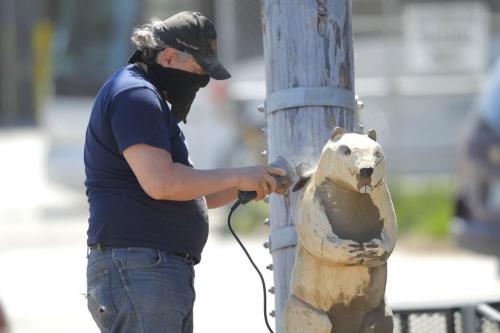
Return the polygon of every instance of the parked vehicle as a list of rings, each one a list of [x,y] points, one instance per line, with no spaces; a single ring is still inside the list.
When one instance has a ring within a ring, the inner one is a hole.
[[[472,126],[468,131],[462,144],[459,159],[459,177],[462,181],[462,185],[456,199],[456,215],[452,230],[452,234],[459,245],[480,253],[500,256],[500,57],[489,81],[480,99],[479,109]]]

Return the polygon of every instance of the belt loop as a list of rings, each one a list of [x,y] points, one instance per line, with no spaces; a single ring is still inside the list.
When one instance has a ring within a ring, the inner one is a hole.
[[[91,250],[89,245],[88,244],[86,248],[87,250],[87,254],[86,258],[88,259],[90,255]]]

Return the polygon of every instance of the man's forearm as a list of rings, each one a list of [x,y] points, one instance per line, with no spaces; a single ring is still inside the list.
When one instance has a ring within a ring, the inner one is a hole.
[[[174,163],[170,154],[167,150],[143,144],[137,144],[129,147],[123,151],[123,155],[129,164],[143,190],[151,197],[158,200],[186,201],[235,188],[250,191],[257,191],[256,200],[260,200],[276,189],[276,182],[271,175],[284,175],[284,171],[280,169],[256,166],[251,167],[207,170],[197,170],[180,163]],[[235,198],[229,192],[221,195],[219,202],[231,200]]]
[[[220,193],[228,190],[238,188],[239,182],[238,169],[223,169],[201,170],[191,168],[179,163],[173,163],[169,169],[163,175],[155,191],[154,198],[160,200],[168,200],[185,201],[194,199],[203,196],[209,196],[216,193]],[[220,196],[217,201],[225,201],[230,195],[231,191]]]
[[[206,199],[208,208],[217,208],[237,199],[238,190],[235,188],[231,188],[226,190],[208,195],[206,195]]]

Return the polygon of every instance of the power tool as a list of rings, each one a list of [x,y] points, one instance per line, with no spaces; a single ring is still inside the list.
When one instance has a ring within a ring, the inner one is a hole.
[[[243,250],[252,265],[258,274],[262,283],[264,303],[263,307],[264,311],[264,319],[269,332],[274,333],[268,321],[267,314],[267,304],[266,285],[262,274],[245,247],[234,231],[231,224],[231,217],[233,213],[241,204],[245,204],[255,199],[256,195],[256,191],[238,191],[238,199],[231,208],[228,218],[228,226],[230,231]],[[290,186],[295,175],[295,170],[285,158],[279,156],[277,160],[269,165],[272,167],[283,169],[287,174],[283,176],[273,175],[271,176],[276,180],[278,187]]]
[[[275,168],[279,168],[285,171],[286,175],[282,176],[276,175],[271,175],[276,181],[279,187],[285,186],[289,186],[292,180],[295,175],[295,170],[286,159],[281,156],[279,156],[276,161],[272,162],[270,166]],[[245,204],[255,199],[257,195],[255,191],[238,191],[238,199],[237,203],[241,204]]]

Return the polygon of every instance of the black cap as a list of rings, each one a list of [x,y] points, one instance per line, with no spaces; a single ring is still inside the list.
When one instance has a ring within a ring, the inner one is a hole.
[[[157,38],[169,46],[181,51],[191,54],[205,71],[213,78],[219,80],[223,80],[232,77],[227,70],[217,59],[217,38],[215,28],[213,24],[208,18],[197,12],[184,11],[172,16],[164,21],[162,28],[155,32]]]

